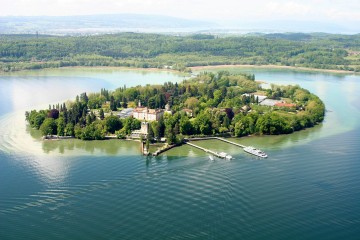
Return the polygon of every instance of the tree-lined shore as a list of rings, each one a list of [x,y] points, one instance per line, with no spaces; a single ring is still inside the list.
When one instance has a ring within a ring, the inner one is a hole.
[[[184,36],[177,36],[154,34],[132,33],[122,33],[114,34],[90,36],[79,36],[15,35],[0,35],[0,71],[15,71],[29,69],[53,68],[75,66],[105,66],[147,68],[163,68],[184,71],[190,71],[189,67],[200,66],[233,65],[264,65],[287,66],[360,72],[360,35],[302,34],[269,34],[234,36],[223,37],[199,34]]]

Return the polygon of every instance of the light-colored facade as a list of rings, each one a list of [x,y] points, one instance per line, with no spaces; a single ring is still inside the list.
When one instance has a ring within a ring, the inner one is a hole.
[[[141,129],[136,130],[132,131],[131,136],[131,138],[140,138],[141,136],[145,138],[146,138],[147,135],[149,131],[149,127],[150,127],[148,122],[142,122],[141,125]]]
[[[139,120],[152,121],[159,121],[160,119],[164,114],[164,110],[162,109],[150,109],[146,107],[138,107],[134,109],[133,113],[133,117]]]

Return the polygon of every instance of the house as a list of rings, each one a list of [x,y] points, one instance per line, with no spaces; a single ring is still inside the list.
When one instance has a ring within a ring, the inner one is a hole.
[[[188,115],[186,116],[193,117],[193,110],[185,108],[186,109],[182,109],[182,112],[184,112]]]
[[[246,105],[242,107],[241,106],[241,111],[246,113],[247,112],[251,110],[251,107],[247,105]]]

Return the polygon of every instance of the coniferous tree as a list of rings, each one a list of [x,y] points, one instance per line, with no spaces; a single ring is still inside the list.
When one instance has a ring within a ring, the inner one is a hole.
[[[99,117],[102,121],[105,117],[104,116],[104,112],[102,108],[101,108],[99,112]]]

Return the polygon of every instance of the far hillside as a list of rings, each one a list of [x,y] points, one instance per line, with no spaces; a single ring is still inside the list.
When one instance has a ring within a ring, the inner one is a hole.
[[[360,35],[303,34],[303,33],[264,34],[222,37],[211,35],[198,34],[185,36],[176,36],[156,34],[126,33],[94,36],[61,36],[39,35],[0,35],[0,71],[13,71],[27,69],[53,68],[71,66],[118,66],[148,68],[168,68],[183,71],[189,71],[188,67],[199,66],[230,65],[238,64],[291,66],[323,69],[344,70],[356,72],[360,72]]]

